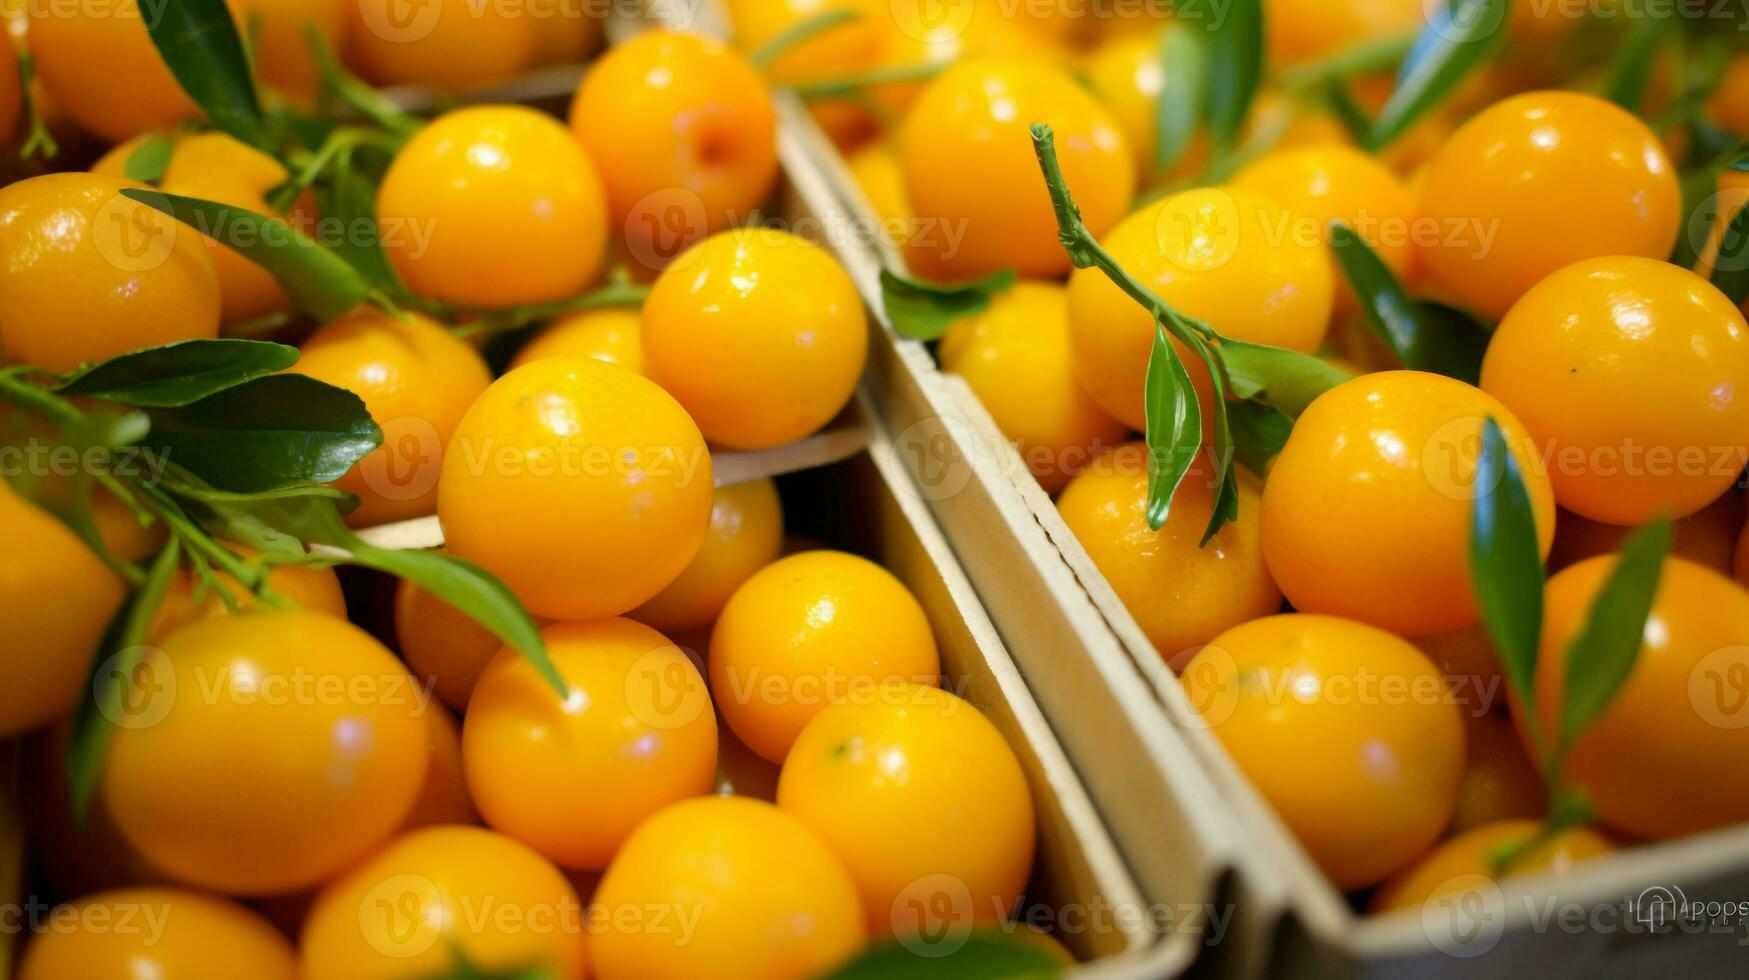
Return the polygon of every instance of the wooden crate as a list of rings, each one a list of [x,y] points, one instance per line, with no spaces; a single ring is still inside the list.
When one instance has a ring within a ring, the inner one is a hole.
[[[825,434],[781,449],[755,453],[719,453],[712,460],[719,485],[770,476],[780,481],[790,526],[834,546],[861,553],[892,571],[920,601],[935,632],[947,686],[986,713],[1013,747],[1025,771],[1038,814],[1039,850],[1025,908],[1038,922],[1057,927],[1058,936],[1084,963],[1071,976],[1160,977],[1157,939],[1142,896],[1073,769],[922,500],[915,494],[893,443],[871,414],[865,394]],[[443,543],[437,518],[425,518],[363,531],[361,537],[386,548],[434,548]],[[1072,928],[1089,915],[1104,923],[1099,929]],[[950,931],[956,922],[937,923]]]
[[[1468,976],[1481,967],[1492,974],[1542,976],[1556,971],[1624,977],[1689,968],[1714,976],[1741,972],[1749,954],[1749,827],[1730,828],[1677,841],[1638,846],[1590,863],[1558,880],[1534,875],[1512,879],[1475,906],[1361,916],[1320,871],[1190,706],[1179,683],[970,389],[959,378],[941,373],[924,344],[900,338],[883,322],[881,347],[871,359],[871,383],[899,451],[1103,813],[1150,898],[1183,894],[1186,873],[1223,884],[1222,898],[1235,904],[1231,926],[1202,953],[1205,972],[1226,976],[1289,975],[1389,977]],[[795,100],[780,97],[786,168],[808,211],[852,230],[877,227],[875,215],[834,147]],[[903,269],[903,259],[877,235],[829,234],[872,309],[880,310],[880,268]],[[1652,901],[1667,897],[1679,923],[1651,931],[1638,920]],[[1176,771],[1186,758],[1195,760],[1203,780]],[[1168,845],[1159,839],[1163,819],[1179,839]],[[1112,743],[1140,739],[1139,751],[1126,752]],[[1114,737],[1110,722],[1123,717],[1128,733]],[[1186,846],[1198,856],[1195,865],[1185,865]]]

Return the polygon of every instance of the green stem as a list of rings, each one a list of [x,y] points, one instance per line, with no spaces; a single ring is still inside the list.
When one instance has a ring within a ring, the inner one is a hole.
[[[20,158],[29,160],[40,151],[45,159],[57,156],[59,152],[58,144],[49,131],[40,111],[40,107],[32,94],[32,85],[34,78],[34,58],[28,53],[18,53],[17,64],[21,94],[27,114],[29,136],[20,149]]]
[[[823,12],[789,27],[762,45],[749,56],[755,66],[764,69],[789,49],[818,34],[847,22],[862,19],[857,11],[849,9],[837,9]]]
[[[369,85],[342,66],[319,31],[312,24],[305,28],[305,39],[316,62],[324,88],[366,118],[380,126],[402,142],[410,138],[422,128],[423,122],[417,117],[405,112]]]
[[[360,145],[377,145],[392,154],[400,148],[402,142],[375,130],[360,127],[343,127],[331,132],[315,153],[304,155],[298,173],[291,179],[275,188],[270,194],[267,202],[273,211],[280,214],[287,213],[298,197],[315,182],[339,154]]]
[[[1120,289],[1150,312],[1176,339],[1194,351],[1199,340],[1216,341],[1220,335],[1210,327],[1180,313],[1122,268],[1113,257],[1100,246],[1086,227],[1066,185],[1054,147],[1054,136],[1048,124],[1034,123],[1032,129],[1035,151],[1046,181],[1058,222],[1060,240],[1077,268],[1097,268]]]
[[[870,87],[894,83],[927,80],[941,73],[948,66],[944,63],[925,63],[881,68],[843,78],[795,85],[791,88],[804,99],[832,98],[850,96]]]
[[[59,425],[75,423],[82,421],[85,415],[67,400],[21,380],[15,374],[0,374],[0,398],[27,410],[44,416]]]
[[[193,521],[170,495],[158,487],[142,485],[141,490],[149,505],[187,549],[191,558],[198,556],[240,584],[265,605],[278,608],[291,608],[292,604],[269,588],[267,563],[247,561],[224,547]],[[225,598],[227,590],[220,586],[219,592],[228,605],[234,606],[234,599]]]

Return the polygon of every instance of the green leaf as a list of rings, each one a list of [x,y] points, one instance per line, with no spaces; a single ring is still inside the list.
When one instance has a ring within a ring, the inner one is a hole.
[[[1718,254],[1714,258],[1711,282],[1727,296],[1734,306],[1741,307],[1749,300],[1749,204],[1738,210],[1731,218],[1721,238]]]
[[[295,364],[300,354],[296,348],[275,343],[232,339],[193,339],[125,354],[87,369],[55,389],[59,394],[95,397],[143,407],[180,407],[260,376],[275,373]]]
[[[1225,367],[1233,396],[1242,399],[1256,399],[1295,418],[1322,393],[1350,379],[1346,373],[1316,357],[1287,349],[1222,337],[1219,347],[1219,356]]]
[[[1208,343],[1198,338],[1194,348],[1212,378],[1214,419],[1212,427],[1215,474],[1214,505],[1199,546],[1206,547],[1223,525],[1238,520],[1238,494],[1233,472],[1235,450],[1230,429],[1229,408],[1225,384]]]
[[[1262,0],[1231,0],[1224,16],[1213,23],[1208,46],[1209,75],[1207,86],[1207,112],[1212,140],[1219,151],[1236,144],[1261,79],[1264,49]]]
[[[828,975],[827,980],[1052,980],[1063,975],[1065,966],[1037,945],[986,928],[961,937],[951,933],[937,945],[920,938],[908,942],[889,942],[871,947],[850,962]],[[951,952],[945,951],[950,944],[958,944]]]
[[[156,184],[163,178],[174,152],[174,140],[167,136],[159,135],[148,138],[135,149],[124,163],[124,176],[128,179],[148,184]]]
[[[1291,434],[1294,420],[1278,409],[1252,401],[1239,401],[1228,404],[1228,414],[1235,458],[1255,475],[1264,476],[1270,461],[1281,452]]]
[[[1489,335],[1470,317],[1452,308],[1415,301],[1391,271],[1357,232],[1340,223],[1331,229],[1331,249],[1355,295],[1359,298],[1371,330],[1388,345],[1407,368],[1440,374],[1473,384],[1479,380],[1481,364]]]
[[[1154,342],[1146,372],[1145,391],[1146,439],[1148,450],[1149,492],[1146,516],[1151,529],[1159,530],[1167,520],[1175,493],[1193,464],[1202,441],[1200,407],[1190,378],[1179,356],[1167,338],[1163,327],[1156,323]]]
[[[342,316],[369,298],[370,286],[355,268],[281,219],[229,205],[144,189],[123,189],[123,195],[172,216],[197,231],[226,245],[272,274],[298,309],[324,324]]]
[[[1488,59],[1503,35],[1509,0],[1451,0],[1434,13],[1400,69],[1396,86],[1375,120],[1370,144],[1373,149],[1381,148],[1407,131],[1413,124],[1451,95],[1467,75]]]
[[[1559,725],[1560,745],[1571,745],[1607,707],[1632,673],[1644,641],[1644,634],[1670,543],[1671,527],[1669,519],[1660,519],[1634,532],[1622,546],[1619,558],[1593,603],[1584,626],[1565,651],[1564,694]]]
[[[384,571],[413,583],[477,622],[524,656],[563,698],[569,690],[548,656],[539,628],[512,592],[491,574],[462,559],[437,552],[383,549],[361,540],[343,523],[340,504],[351,496],[326,488],[305,485],[258,493],[230,493],[183,477],[173,467],[164,488],[179,498],[197,502],[209,528],[243,532],[236,540],[266,549],[283,548],[288,541],[325,545],[348,553],[343,562]],[[296,556],[305,553],[301,545],[293,545]]]
[[[125,698],[149,639],[149,630],[180,562],[180,541],[173,536],[152,562],[142,585],[120,605],[96,649],[91,672],[76,714],[65,761],[69,801],[76,826],[84,828],[91,798],[103,773],[103,763],[114,734],[114,720],[126,712]]]
[[[353,563],[384,571],[411,582],[486,628],[509,646],[515,648],[555,690],[561,698],[568,696],[568,687],[548,655],[537,625],[507,586],[481,568],[454,556],[436,552],[384,549],[371,546],[347,534],[351,542],[329,541],[351,553]]]
[[[1484,421],[1481,450],[1475,474],[1471,516],[1470,577],[1485,628],[1498,654],[1504,675],[1527,712],[1535,716],[1534,683],[1543,616],[1544,572],[1534,513],[1520,467],[1494,418]],[[1541,734],[1533,719],[1530,730]]]
[[[246,493],[272,490],[305,483],[328,484],[345,474],[357,461],[381,443],[382,433],[356,394],[297,373],[264,376],[218,392],[184,407],[152,410],[152,431],[145,442],[216,488]]]
[[[1356,99],[1350,85],[1343,79],[1334,79],[1322,86],[1318,91],[1325,105],[1341,124],[1355,145],[1365,145],[1371,134],[1372,122]]]
[[[1156,104],[1156,123],[1155,168],[1157,173],[1167,173],[1183,158],[1203,117],[1208,83],[1209,58],[1204,36],[1182,25],[1168,25],[1160,30],[1159,53],[1162,88]]]
[[[973,282],[950,286],[943,286],[903,278],[883,268],[880,276],[885,312],[895,331],[902,336],[923,341],[938,340],[958,320],[981,313],[987,309],[994,298],[1012,288],[1017,278],[1013,270],[1005,270]]]
[[[160,484],[213,538],[250,546],[269,556],[285,560],[302,559],[307,553],[302,534],[313,528],[328,528],[332,515],[344,515],[357,507],[356,496],[327,486],[302,485],[248,495],[215,489],[185,469],[171,464],[166,469]]]
[[[272,153],[274,149],[268,139],[249,58],[225,0],[163,0],[156,4],[141,4],[146,29],[166,65],[179,83],[215,127],[245,143]]]
[[[328,183],[318,188],[317,194],[320,211],[345,231],[331,250],[355,270],[369,287],[395,297],[406,297],[408,293],[383,249],[375,201],[377,185],[355,165],[352,154],[347,153],[339,160]]]
[[[1634,20],[1618,47],[1607,72],[1601,93],[1603,97],[1631,112],[1639,113],[1652,73],[1655,56],[1670,21],[1666,17],[1642,16]]]

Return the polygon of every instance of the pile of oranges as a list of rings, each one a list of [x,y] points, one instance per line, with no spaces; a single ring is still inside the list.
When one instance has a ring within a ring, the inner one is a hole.
[[[1452,57],[1422,0],[1245,0],[1225,27],[1217,5],[1113,0],[724,0],[734,42],[654,28],[605,47],[601,4],[373,0],[0,2],[13,57],[0,58],[0,582],[0,730],[36,895],[19,975],[762,977],[826,976],[941,915],[1015,932],[1055,970],[1069,958],[1050,936],[1014,925],[1040,833],[1021,757],[979,709],[944,688],[935,628],[903,581],[869,560],[786,533],[784,489],[770,478],[717,487],[712,455],[782,448],[832,425],[859,385],[871,336],[860,293],[832,253],[768,218],[778,179],[776,89],[805,98],[901,259],[887,276],[955,310],[935,349],[943,369],[964,377],[1184,689],[1191,706],[1334,885],[1381,912],[1749,819],[1749,553],[1742,480],[1749,453],[1748,222],[1749,54],[1721,31],[1648,46],[1564,5],[1514,4],[1487,53],[1380,139],[1423,58]],[[476,100],[483,87],[593,56],[563,112]],[[443,556],[388,553],[353,532],[413,522],[441,528]],[[1246,60],[1212,57],[1250,23],[1260,85],[1217,113]],[[418,118],[383,90],[411,86],[466,105]],[[1505,589],[1486,576],[1517,555],[1532,569]]]
[[[0,133],[9,155],[41,128],[30,166],[48,172],[0,186],[0,386],[8,470],[0,488],[1,724],[34,903],[19,976],[595,977],[814,977],[918,931],[941,900],[992,929],[1018,909],[1037,851],[1032,791],[1016,751],[979,709],[945,688],[934,626],[904,582],[874,562],[786,531],[785,503],[774,479],[715,486],[713,455],[784,447],[833,423],[859,384],[870,334],[861,298],[831,252],[757,219],[777,180],[771,80],[740,52],[699,36],[652,29],[606,51],[585,69],[566,119],[517,105],[473,105],[417,120],[365,85],[415,85],[457,93],[595,50],[601,13],[439,2],[406,22],[397,3],[237,2],[195,74],[221,64],[226,42],[247,44],[268,137],[238,129],[147,24],[202,5],[28,5],[15,24],[34,76],[25,112],[6,51]],[[358,528],[437,521],[446,544],[442,563],[398,561],[337,524]],[[171,200],[207,201],[263,241],[168,213]],[[297,404],[250,402],[262,379],[334,406],[346,422]],[[122,471],[113,453],[161,438],[170,440],[159,471]],[[318,474],[329,441],[355,427],[339,474],[274,483],[268,470]],[[271,359],[268,369],[214,383],[230,356]],[[152,386],[97,389],[114,372],[153,371]],[[53,460],[95,445],[111,453],[62,473]],[[397,586],[334,563],[412,570]],[[1040,957],[1068,960],[1050,937],[1028,934]]]
[[[1224,148],[1201,129],[1163,156],[1173,98],[1221,70],[1173,60],[1179,35],[1221,30],[1198,4],[1159,17],[1119,4],[1041,4],[1062,16],[1017,51],[998,39],[998,5],[960,4],[962,58],[901,96],[879,89],[887,117],[870,131],[846,131],[836,104],[814,102],[816,114],[847,153],[847,168],[914,278],[980,301],[940,336],[938,362],[967,381],[1162,659],[1179,672],[1194,710],[1335,885],[1378,910],[1404,907],[1505,874],[1557,871],[1630,842],[1667,839],[1748,821],[1749,545],[1742,494],[1749,453],[1749,331],[1741,305],[1742,252],[1749,62],[1733,23],[1666,26],[1693,44],[1658,48],[1642,89],[1619,96],[1608,15],[1521,2],[1494,29],[1497,52],[1396,138],[1370,141],[1364,126],[1399,86],[1390,71],[1440,41],[1422,2],[1262,3],[1264,79],[1242,132]],[[1202,444],[1159,527],[1148,520],[1160,451],[1134,436],[1156,427],[1157,319],[1137,293],[1210,327],[1228,339],[1319,357],[1337,380],[1301,410],[1263,404],[1275,433],[1252,431],[1226,489],[1216,399],[1235,398],[1236,369],[1221,380],[1176,334],[1168,338],[1200,405]],[[1522,545],[1549,569],[1532,690],[1513,684],[1475,586],[1475,501],[1494,490],[1476,477],[1488,419],[1521,469],[1535,537]],[[1580,733],[1557,734],[1569,657],[1631,531],[1664,518],[1676,523],[1636,662],[1605,711]],[[1393,319],[1451,328],[1476,354],[1434,363],[1392,341]],[[1349,275],[1338,227],[1359,238],[1399,290],[1384,300]],[[1031,126],[1046,123],[1075,215],[1054,207]],[[850,58],[848,27],[791,53],[799,78],[804,50]],[[1078,254],[1077,226],[1134,282]],[[885,63],[873,41],[858,49],[869,72]],[[815,4],[786,3],[792,22]]]

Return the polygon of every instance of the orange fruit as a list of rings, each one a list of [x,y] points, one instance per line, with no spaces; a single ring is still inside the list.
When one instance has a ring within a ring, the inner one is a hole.
[[[1708,100],[1706,108],[1708,117],[1715,123],[1741,137],[1749,137],[1749,55],[1738,55],[1727,66]]]
[[[270,980],[294,980],[298,975],[296,957],[288,941],[255,912],[223,899],[175,888],[138,888],[100,892],[50,911],[50,924],[28,944],[18,975],[19,980],[60,980],[73,977],[172,977],[193,980],[220,980],[245,975]]]
[[[101,175],[66,173],[31,178],[0,188],[0,338],[7,362],[63,372],[124,353],[186,339],[216,337],[220,319],[220,286],[199,234],[164,214],[120,195],[122,188],[144,186]]]
[[[640,310],[626,308],[607,308],[566,315],[555,320],[517,353],[509,366],[513,369],[536,360],[551,357],[591,357],[614,364],[636,373],[643,373],[643,361]]]
[[[534,60],[536,66],[577,64],[586,60],[601,44],[605,19],[598,10],[579,0],[531,0],[528,10],[531,16],[542,22],[537,31]]]
[[[714,703],[736,735],[762,757],[780,764],[807,722],[830,704],[864,699],[885,680],[938,683],[940,664],[932,630],[922,607],[900,581],[885,569],[861,557],[835,551],[812,551],[780,559],[751,576],[734,593],[722,611],[711,637],[708,662]]]
[[[949,66],[975,60],[1001,60],[1018,63],[1034,63],[1069,69],[1068,53],[1043,32],[1030,28],[1019,5],[1003,0],[973,0],[948,6],[888,2],[882,11],[878,2],[872,20],[882,31],[881,51],[872,70],[877,71],[925,65]],[[885,117],[900,120],[930,83],[926,80],[904,80],[869,86],[865,93]]]
[[[1260,533],[1269,570],[1288,601],[1301,611],[1346,616],[1411,637],[1461,628],[1479,620],[1469,572],[1473,496],[1484,418],[1496,420],[1519,466],[1534,510],[1541,554],[1548,554],[1554,531],[1554,504],[1547,474],[1537,465],[1531,437],[1510,410],[1487,393],[1459,381],[1423,372],[1397,371],[1364,375],[1323,393],[1305,410],[1273,465],[1263,492]]]
[[[283,893],[315,884],[364,854],[400,826],[419,792],[428,759],[423,693],[392,654],[358,628],[333,617],[306,611],[241,615],[196,621],[169,635],[134,674],[129,693],[134,725],[117,728],[107,759],[102,788],[124,836],[147,860],[180,880],[205,888],[243,894]]]
[[[1670,554],[1730,575],[1739,530],[1744,526],[1745,511],[1742,495],[1728,490],[1711,504],[1693,514],[1673,522]],[[1618,552],[1634,528],[1597,522],[1562,509],[1558,515],[1554,545],[1549,558],[1549,569],[1557,571],[1585,559]]]
[[[599,871],[638,824],[671,802],[712,790],[717,750],[716,724],[705,682],[683,652],[657,631],[625,619],[551,625],[542,632],[550,656],[570,691],[563,701],[520,653],[506,648],[487,666],[474,690],[464,723],[463,750],[468,784],[486,822],[567,868]]]
[[[678,402],[652,382],[624,369],[591,358],[554,358],[529,363],[499,378],[472,404],[450,440],[439,483],[439,513],[450,552],[483,566],[513,589],[532,613],[556,619],[588,619],[617,615],[648,601],[677,578],[699,549],[708,530],[714,494],[709,456],[697,427]]]
[[[1420,210],[1431,226],[1442,230],[1438,244],[1422,248],[1422,259],[1440,294],[1491,319],[1498,319],[1543,278],[1570,264],[1598,256],[1636,256],[1661,259],[1669,255],[1679,230],[1680,192],[1674,167],[1654,133],[1638,118],[1599,97],[1575,92],[1543,91],[1514,96],[1488,107],[1458,129],[1434,155],[1421,182]]]
[[[634,831],[602,878],[594,899],[604,928],[591,938],[592,974],[602,980],[643,980],[654,977],[757,977],[766,980],[804,980],[840,965],[863,947],[865,935],[856,888],[841,860],[802,822],[767,803],[730,796],[681,801],[652,816]],[[664,908],[690,911],[693,925],[688,930],[671,914],[665,926],[654,918]]]
[[[641,334],[646,373],[680,402],[712,443],[735,449],[769,449],[811,435],[838,414],[853,395],[866,357],[869,328],[855,284],[828,251],[783,231],[757,228],[722,232],[691,248],[659,277],[643,307]]]
[[[783,539],[782,509],[775,484],[768,478],[716,489],[709,533],[693,560],[675,581],[653,598],[628,613],[628,617],[671,635],[711,626],[736,590],[753,574],[779,557]]]
[[[266,196],[291,176],[277,160],[224,134],[216,133],[190,134],[179,138],[159,186],[166,192],[221,202],[270,216],[274,215]],[[219,281],[223,322],[228,325],[291,311],[291,302],[271,273],[213,239],[204,239]],[[317,220],[314,195],[306,193],[295,203],[284,221],[309,234]]]
[[[1331,226],[1339,221],[1354,230],[1400,280],[1410,279],[1414,272],[1418,201],[1413,191],[1379,160],[1351,147],[1328,144],[1275,150],[1246,166],[1230,181],[1233,188],[1272,198],[1287,208],[1298,222],[1311,223],[1317,237],[1329,243]],[[1359,313],[1359,304],[1340,269],[1333,269],[1338,316]]]
[[[327,883],[311,908],[300,938],[302,976],[352,980],[400,980],[412,976],[441,975],[465,963],[480,971],[538,971],[554,980],[579,980],[586,975],[587,943],[585,909],[575,890],[560,871],[533,850],[503,835],[475,827],[443,826],[408,832]]]
[[[439,705],[429,703],[426,709],[428,762],[420,792],[401,828],[403,832],[423,827],[451,824],[478,824],[480,819],[466,784],[459,729],[456,718]]]
[[[445,448],[469,406],[491,384],[491,374],[477,350],[438,323],[414,312],[399,318],[370,305],[319,329],[302,344],[299,361],[291,370],[357,393],[383,432],[383,442],[355,464],[334,486],[360,496],[358,508],[346,517],[349,524],[362,528],[435,514],[438,482]]]
[[[1144,186],[1154,182],[1144,178],[1156,173],[1159,100],[1172,82],[1162,64],[1163,31],[1189,30],[1183,23],[1162,28],[1121,33],[1109,37],[1088,54],[1083,67],[1091,89],[1114,118],[1122,132]],[[1211,153],[1207,134],[1195,134],[1178,162],[1164,178],[1187,177],[1201,170]]]
[[[935,223],[964,235],[957,248],[912,255],[914,273],[941,281],[972,280],[1010,267],[1024,277],[1053,278],[1070,271],[1070,259],[1057,239],[1057,224],[1027,127],[1036,121],[1051,124],[1064,176],[1090,232],[1100,236],[1114,225],[1129,206],[1136,180],[1134,160],[1113,117],[1066,73],[1035,63],[999,60],[975,60],[958,63],[928,83],[905,117],[898,139],[907,197],[920,221]]]
[[[1166,523],[1156,533],[1147,523],[1148,480],[1146,445],[1135,441],[1107,451],[1071,482],[1058,501],[1059,513],[1164,660],[1180,666],[1202,645],[1227,629],[1280,610],[1281,594],[1270,577],[1259,538],[1259,493],[1248,478],[1238,478],[1239,515],[1204,546],[1201,542],[1214,507],[1213,472],[1202,459],[1177,489]]]
[[[225,203],[274,218],[266,195],[291,176],[277,160],[221,132],[164,135],[147,133],[115,147],[93,165],[90,172],[124,179],[132,156],[153,139],[173,139],[171,157],[158,186],[166,192]],[[202,236],[220,285],[222,322],[228,326],[292,311],[291,302],[272,274],[239,253],[209,237]],[[284,240],[291,237],[286,221],[306,234],[312,233],[317,219],[314,193],[304,192],[286,217],[271,226]]]
[[[839,79],[873,69],[885,45],[883,26],[894,15],[878,0],[731,0],[725,6],[737,46],[750,55],[791,28],[832,11],[852,12],[855,18],[822,31],[790,46],[763,68],[772,82],[788,86]],[[867,110],[851,100],[811,100],[810,108],[829,133],[843,144],[876,127]]]
[[[72,713],[82,698],[100,639],[127,592],[124,582],[60,521],[13,492],[5,480],[0,480],[0,534],[8,544],[0,552],[0,631],[17,655],[6,657],[0,670],[0,736],[13,737]]]
[[[1428,25],[1423,0],[1337,0],[1313,6],[1290,0],[1265,0],[1264,21],[1269,62],[1276,69],[1290,67],[1359,44],[1396,35],[1417,33]]]
[[[952,694],[928,685],[889,681],[868,696],[828,707],[807,724],[784,763],[778,791],[778,805],[820,835],[845,863],[857,885],[871,934],[906,936],[937,923],[917,920],[919,908],[951,908],[949,921],[985,923],[1004,920],[1016,906],[1030,874],[1035,848],[1034,811],[1025,773],[1000,731],[975,707]]]
[[[524,4],[438,2],[406,8],[397,0],[357,0],[346,34],[346,62],[371,83],[381,86],[417,85],[447,90],[462,90],[511,78],[530,66],[535,58],[543,20]]]
[[[171,73],[148,34],[138,0],[116,0],[108,5],[26,3],[29,24],[26,36],[38,80],[53,99],[57,109],[85,129],[110,142],[120,142],[143,132],[165,128],[195,116],[198,110]]]
[[[1504,820],[1540,820],[1546,813],[1548,792],[1535,764],[1529,757],[1510,720],[1492,712],[1478,716],[1466,716],[1466,763],[1455,809],[1448,832],[1455,835]]]
[[[1666,839],[1733,824],[1749,818],[1749,756],[1744,750],[1749,735],[1749,652],[1742,644],[1749,631],[1749,591],[1725,576],[1677,557],[1666,559],[1636,664],[1615,698],[1571,746],[1562,779],[1586,793],[1602,823],[1639,838]],[[1548,739],[1565,686],[1566,648],[1585,623],[1599,590],[1616,564],[1612,557],[1585,560],[1553,576],[1548,582],[1534,700]],[[1529,735],[1520,710],[1521,733]]]
[[[1099,240],[1121,267],[1181,313],[1204,320],[1230,337],[1312,353],[1322,344],[1331,316],[1334,282],[1328,251],[1318,235],[1292,234],[1293,216],[1273,201],[1243,191],[1206,188],[1182,192],[1132,214]],[[1083,388],[1108,413],[1139,432],[1145,428],[1145,373],[1155,335],[1152,316],[1096,269],[1075,270],[1069,282],[1069,314],[1074,370]],[[1172,340],[1198,392],[1207,424],[1212,424],[1212,382],[1199,357]]]
[[[1526,293],[1494,333],[1482,368],[1482,388],[1513,410],[1536,439],[1560,505],[1590,519],[1615,524],[1642,524],[1657,516],[1686,517],[1713,502],[1733,484],[1749,456],[1749,393],[1749,347],[1749,324],[1724,294],[1694,273],[1655,259],[1608,257],[1580,262],[1557,271]]]
[[[248,44],[254,66],[261,80],[299,105],[312,104],[320,89],[320,76],[305,32],[315,30],[330,50],[338,54],[344,50],[349,22],[346,0],[227,0],[240,32]]]
[[[1575,865],[1615,850],[1605,838],[1583,827],[1570,828],[1520,854],[1502,871],[1496,871],[1492,862],[1497,851],[1531,839],[1539,830],[1538,821],[1513,819],[1493,822],[1471,829],[1440,844],[1415,864],[1390,879],[1374,895],[1370,908],[1375,913],[1422,908],[1436,901],[1456,904],[1465,895],[1479,892],[1500,879],[1530,874],[1566,875]]]
[[[268,577],[268,587],[279,597],[298,609],[344,620],[348,617],[345,601],[337,575],[332,568],[296,563],[273,566]],[[231,605],[212,588],[185,569],[178,569],[169,582],[163,600],[153,620],[149,633],[156,641],[166,637],[181,627],[195,621],[227,616],[232,613]],[[240,611],[255,609],[257,605],[255,597],[226,573],[216,572],[219,581]],[[260,560],[260,552],[246,546],[223,543],[246,562]]]
[[[956,321],[941,341],[938,353],[944,370],[961,375],[1047,493],[1057,493],[1102,450],[1127,438],[1128,428],[1104,413],[1076,381],[1072,367],[1066,291],[1057,284],[1023,282],[994,299],[985,312]]]
[[[498,308],[558,301],[584,292],[601,268],[607,241],[607,202],[594,164],[560,123],[537,111],[519,106],[481,106],[453,111],[431,122],[403,147],[383,178],[376,202],[384,232],[382,245],[406,285],[419,294],[459,305]]]
[[[653,29],[611,49],[591,67],[579,87],[570,110],[570,124],[601,172],[616,238],[622,236],[635,262],[657,271],[690,246],[746,216],[767,198],[777,175],[775,115],[767,82],[745,57],[715,40]]]
[[[464,713],[474,687],[482,671],[504,645],[496,635],[477,622],[408,580],[401,580],[396,587],[394,619],[397,644],[410,671],[422,682],[429,682],[439,700],[456,711]]]
[[[1186,667],[1182,682],[1193,707],[1321,869],[1344,891],[1371,885],[1402,868],[1435,841],[1452,816],[1464,768],[1463,723],[1435,666],[1409,643],[1373,627],[1331,616],[1292,614],[1261,618],[1231,629],[1212,640]]]

